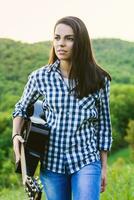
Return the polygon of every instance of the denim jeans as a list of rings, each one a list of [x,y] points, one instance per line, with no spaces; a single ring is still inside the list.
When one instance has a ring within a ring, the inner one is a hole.
[[[47,200],[72,200],[70,199],[77,200],[99,200],[100,198],[101,177],[101,164],[100,160],[95,162],[91,163],[83,167],[78,171],[70,175],[66,173],[64,174],[56,173],[46,169],[45,170],[41,170],[40,175],[41,181],[44,187],[45,195],[46,193]]]

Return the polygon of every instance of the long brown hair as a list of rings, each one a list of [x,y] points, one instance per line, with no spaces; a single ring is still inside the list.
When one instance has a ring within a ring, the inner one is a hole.
[[[74,41],[72,57],[72,64],[69,76],[69,80],[74,79],[76,84],[76,86],[75,91],[78,98],[81,98],[90,94],[104,87],[104,77],[107,76],[109,80],[111,80],[111,76],[103,69],[97,64],[93,55],[90,38],[89,37],[87,29],[83,21],[76,17],[72,16],[70,16],[59,19],[55,25],[54,30],[55,31],[56,26],[59,24],[64,24],[69,26],[73,29],[74,35]],[[51,52],[49,60],[49,64],[53,63],[58,59],[55,53],[53,45],[51,51]]]

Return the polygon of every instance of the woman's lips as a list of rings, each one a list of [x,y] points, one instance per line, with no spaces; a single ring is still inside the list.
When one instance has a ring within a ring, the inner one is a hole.
[[[64,54],[68,51],[63,50],[57,50],[58,54]]]

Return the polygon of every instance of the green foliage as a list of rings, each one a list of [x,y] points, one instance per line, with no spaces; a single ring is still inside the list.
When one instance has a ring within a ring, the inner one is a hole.
[[[124,140],[124,136],[126,135],[126,131],[127,125],[129,120],[134,118],[134,109],[132,109],[134,106],[134,100],[133,102],[134,96],[134,85],[123,85],[114,84],[111,88],[110,106],[111,108],[111,116],[113,128],[113,140],[114,138],[113,147],[113,151],[117,149],[117,148],[121,148],[125,146],[126,146],[126,142]]]
[[[0,154],[2,155],[1,160],[1,162],[4,158],[5,160],[8,155],[9,157],[9,150],[10,152],[9,148],[11,145],[11,137],[10,139],[11,132],[11,128],[10,130],[11,124],[11,116],[9,116],[9,114],[7,112],[3,113],[5,112],[0,112],[0,135],[1,133],[0,142],[0,151],[4,152]]]
[[[130,120],[128,124],[127,133],[127,134],[125,138],[126,141],[133,147],[134,147],[134,120]]]
[[[134,199],[134,189],[133,191],[134,185],[134,180],[132,174],[134,174],[134,167],[131,163],[131,165],[126,165],[124,161],[122,161],[124,160],[119,158],[119,159],[113,166],[108,168],[108,183],[107,187],[106,192],[102,194],[101,199],[102,200],[120,200],[118,199],[125,200],[130,200]]]
[[[108,165],[111,166],[112,164],[118,160],[118,158],[122,158],[124,160],[126,164],[130,164],[131,163],[130,159],[130,155],[131,153],[130,148],[126,147],[128,148],[121,149],[113,153],[110,152],[109,156],[108,154]]]
[[[132,84],[134,83],[134,43],[132,42],[123,41],[119,39],[95,39],[97,40],[93,40],[93,45],[95,52],[96,57],[99,64],[103,67],[109,71],[112,76],[113,80],[113,82],[119,83]]]
[[[12,188],[9,189],[5,188],[1,191],[0,192],[0,199],[2,200],[15,200],[13,199],[20,200],[28,200],[27,195],[25,193],[23,188],[21,187],[22,188],[18,187],[20,188],[14,188],[10,189]],[[10,196],[10,199],[9,198]]]
[[[131,160],[134,161],[134,120],[130,120],[128,124],[128,127],[126,131],[127,131],[127,136],[126,134],[125,139],[129,144],[131,148]]]

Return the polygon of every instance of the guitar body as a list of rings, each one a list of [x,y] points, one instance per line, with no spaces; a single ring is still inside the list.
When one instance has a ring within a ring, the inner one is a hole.
[[[37,165],[39,161],[43,160],[44,156],[44,152],[47,151],[48,144],[49,138],[49,128],[46,122],[43,118],[42,116],[44,115],[43,112],[41,104],[42,104],[41,101],[38,100],[33,106],[29,108],[28,113],[32,114],[32,116],[30,116],[30,120],[26,121],[25,122],[22,133],[22,135],[25,141],[24,145],[25,149],[26,164],[27,170],[27,175],[29,176],[33,176],[36,169]],[[21,173],[21,166],[19,161],[16,165],[16,171],[17,173]]]

